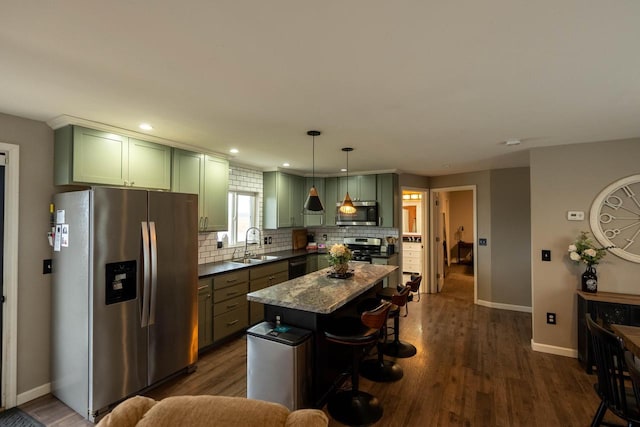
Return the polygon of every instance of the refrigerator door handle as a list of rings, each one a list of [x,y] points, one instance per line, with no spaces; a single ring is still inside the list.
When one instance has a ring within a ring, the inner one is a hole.
[[[142,309],[141,327],[145,327],[149,325],[149,301],[150,283],[151,279],[150,275],[149,232],[147,221],[143,221],[141,224],[142,239],[143,255],[143,281],[142,304]]]
[[[151,258],[151,296],[149,314],[149,325],[153,325],[155,321],[158,277],[157,276],[157,261],[158,257],[157,248],[157,239],[155,223],[154,221],[149,222]]]

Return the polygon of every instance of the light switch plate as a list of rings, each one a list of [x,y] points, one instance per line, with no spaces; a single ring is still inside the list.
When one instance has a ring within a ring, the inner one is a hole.
[[[584,211],[568,211],[567,215],[567,219],[571,221],[577,221],[584,220]]]

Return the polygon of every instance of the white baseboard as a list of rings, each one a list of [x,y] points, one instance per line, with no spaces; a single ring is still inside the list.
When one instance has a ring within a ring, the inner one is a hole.
[[[20,405],[50,393],[51,389],[51,383],[47,383],[17,395],[17,405]]]
[[[546,353],[568,357],[574,358],[578,358],[578,353],[577,349],[566,348],[543,344],[535,343],[531,338],[531,346],[532,350],[540,352]]]
[[[477,304],[483,306],[491,308],[506,310],[516,311],[521,312],[532,313],[532,308],[529,306],[523,306],[507,304],[493,302],[481,300],[477,300]]]

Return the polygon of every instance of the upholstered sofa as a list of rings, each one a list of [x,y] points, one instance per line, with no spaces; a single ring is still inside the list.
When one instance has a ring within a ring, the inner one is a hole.
[[[328,427],[328,418],[322,411],[314,409],[302,409],[290,412],[285,406],[275,403],[237,397],[201,395],[199,396],[182,396],[170,397],[157,401],[147,397],[137,396],[128,399],[116,406],[113,411],[104,417],[96,427],[198,427],[221,426],[244,427],[291,427],[295,426],[308,427]]]

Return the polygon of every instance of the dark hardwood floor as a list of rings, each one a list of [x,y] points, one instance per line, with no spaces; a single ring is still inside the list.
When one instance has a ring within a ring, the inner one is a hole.
[[[405,377],[398,382],[390,384],[375,383],[362,379],[361,388],[377,396],[384,405],[384,416],[376,426],[588,426],[599,402],[592,385],[597,379],[584,373],[576,359],[535,352],[531,350],[531,314],[493,309],[473,305],[473,279],[463,266],[452,266],[441,294],[422,295],[421,301],[409,303],[409,317],[401,319],[401,335],[403,340],[411,342],[418,348],[418,354],[412,358],[397,360],[404,369]],[[235,396],[246,396],[246,339],[241,338],[201,355],[196,372],[173,379],[145,394],[156,399],[179,394],[209,394]],[[52,396],[47,395],[19,407],[47,426],[82,426],[91,425]],[[608,415],[607,420],[621,423],[615,417]],[[331,419],[330,426],[341,425]]]

